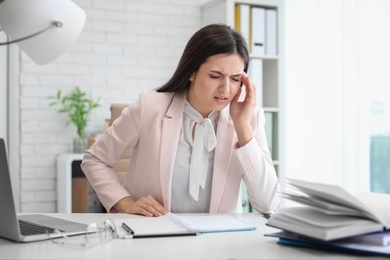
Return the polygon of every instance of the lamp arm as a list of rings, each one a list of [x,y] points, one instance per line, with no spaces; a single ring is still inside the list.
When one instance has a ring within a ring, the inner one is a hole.
[[[33,37],[38,35],[48,30],[53,27],[61,27],[63,26],[62,22],[58,21],[53,21],[50,26],[42,30],[27,36],[14,40],[6,42],[0,42],[0,46],[5,45],[7,45],[22,41]],[[0,30],[1,32],[1,27]]]

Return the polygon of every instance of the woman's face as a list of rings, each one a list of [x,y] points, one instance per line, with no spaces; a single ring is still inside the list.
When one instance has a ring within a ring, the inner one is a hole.
[[[192,107],[195,109],[205,118],[214,110],[221,110],[226,107],[237,93],[241,85],[241,78],[244,71],[244,59],[239,54],[235,53],[236,54],[219,54],[211,56],[201,65],[198,71],[194,72],[190,78],[191,83],[188,92],[187,98]]]

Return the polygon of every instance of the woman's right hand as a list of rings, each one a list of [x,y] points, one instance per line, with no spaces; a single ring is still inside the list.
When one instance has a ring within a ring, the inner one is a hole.
[[[149,195],[150,196],[142,197],[135,201],[130,197],[126,197],[119,201],[114,207],[114,208],[120,212],[131,214],[136,214],[153,217],[154,216],[161,216],[166,214],[167,210],[158,202],[151,196]]]

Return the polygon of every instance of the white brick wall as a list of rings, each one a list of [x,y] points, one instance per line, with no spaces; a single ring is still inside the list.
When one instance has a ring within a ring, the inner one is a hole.
[[[89,133],[97,133],[103,130],[104,120],[110,116],[109,105],[114,102],[134,102],[142,90],[153,89],[165,82],[173,73],[185,44],[190,37],[201,26],[200,0],[73,0],[86,11],[87,19],[85,27],[76,43],[65,53],[53,63],[43,66],[38,66],[25,55],[21,53],[20,73],[20,195],[22,212],[56,212],[56,158],[60,153],[72,152],[72,141],[76,134],[73,126],[64,127],[67,120],[66,115],[58,114],[55,108],[48,107],[49,101],[45,97],[55,94],[57,90],[70,91],[77,85],[94,98],[100,97],[102,107],[95,111],[88,129]]]

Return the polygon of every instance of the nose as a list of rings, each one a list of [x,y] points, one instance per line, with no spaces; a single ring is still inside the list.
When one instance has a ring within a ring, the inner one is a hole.
[[[230,82],[229,78],[225,77],[227,78],[224,78],[221,82],[221,83],[219,87],[219,91],[223,93],[229,93],[230,89]]]

